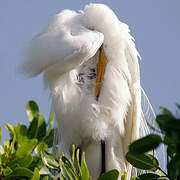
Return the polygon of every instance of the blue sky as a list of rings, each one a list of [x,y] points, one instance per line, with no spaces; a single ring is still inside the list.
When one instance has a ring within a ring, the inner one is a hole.
[[[159,112],[159,106],[165,106],[175,111],[174,103],[179,102],[180,104],[180,85],[179,80],[180,60],[179,56],[180,50],[180,0],[132,0],[99,0],[95,1],[79,0],[37,0],[31,0],[27,1],[23,0],[14,1],[10,0],[1,0],[0,5],[0,125],[3,126],[7,123],[15,125],[19,122],[27,124],[27,119],[25,111],[25,106],[28,100],[33,100],[37,101],[40,107],[40,111],[47,117],[50,111],[50,105],[49,92],[43,88],[42,75],[32,79],[25,79],[15,71],[17,67],[22,60],[23,49],[34,36],[39,33],[52,17],[63,9],[68,9],[79,10],[84,8],[84,5],[90,2],[97,2],[109,5],[116,13],[120,20],[128,24],[131,30],[131,34],[136,38],[136,46],[142,57],[140,62],[141,74],[141,82],[156,112]],[[3,128],[4,136],[8,135]]]

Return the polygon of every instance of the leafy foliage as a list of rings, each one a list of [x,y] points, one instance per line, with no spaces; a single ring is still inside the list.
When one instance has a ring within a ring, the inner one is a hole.
[[[63,153],[58,160],[56,159],[51,152],[50,149],[52,149],[53,143],[54,130],[52,127],[53,113],[51,113],[47,124],[42,114],[40,114],[38,105],[33,101],[29,101],[26,107],[26,110],[29,122],[30,123],[28,127],[20,123],[14,127],[8,123],[6,126],[10,134],[10,139],[5,140],[3,144],[4,145],[0,145],[0,179],[17,180],[51,180],[55,179],[66,180],[87,180],[91,179],[88,168],[86,164],[84,151],[80,158],[80,154],[79,149],[75,150],[76,149],[74,145],[72,147],[72,158],[68,159]],[[102,175],[98,180],[104,180],[108,179],[117,180],[119,174],[117,170],[113,170]],[[2,136],[1,130],[0,126],[0,141]]]
[[[17,180],[51,180],[55,179],[66,180],[90,180],[92,179],[85,161],[85,153],[77,149],[72,144],[72,157],[69,159],[62,153],[58,159],[51,153],[51,150],[53,145],[54,127],[52,129],[53,113],[51,113],[47,124],[42,114],[40,114],[38,105],[33,101],[29,101],[26,107],[29,123],[28,127],[20,123],[14,127],[8,123],[6,126],[10,134],[10,138],[3,142],[3,145],[0,145],[0,179]],[[127,161],[132,164],[135,168],[146,170],[144,174],[131,178],[131,180],[159,180],[157,179],[166,180],[164,179],[176,180],[180,179],[180,119],[175,117],[167,108],[161,108],[162,114],[158,115],[156,120],[163,135],[162,137],[157,134],[151,134],[135,141],[129,145],[129,152],[127,152],[126,157]],[[167,173],[162,170],[158,161],[152,152],[161,144],[165,144],[167,151]],[[115,169],[101,175],[97,180],[117,180],[119,176],[119,172]],[[121,176],[121,180],[127,180],[127,174],[125,171]],[[2,136],[1,127],[0,128],[0,141]],[[179,111],[180,109],[180,105],[176,104]]]
[[[20,123],[14,127],[9,124],[5,125],[10,134],[10,139],[7,139],[0,147],[0,179],[14,179],[12,180],[21,179],[40,179],[41,176],[39,172],[45,166],[41,157],[40,154],[46,150],[48,150],[48,147],[52,148],[52,143],[48,143],[47,138],[53,138],[53,130],[51,125],[53,117],[50,119],[48,124],[45,121],[44,117],[39,113],[39,109],[37,105],[34,101],[30,101],[27,105],[26,109],[28,117],[30,123],[29,127],[25,126]],[[46,134],[46,128],[48,126],[48,130]]]
[[[156,121],[159,126],[159,127],[162,132],[162,137],[158,135],[153,134],[147,135],[148,136],[142,138],[135,141],[129,145],[129,151],[126,155],[126,160],[130,163],[135,167],[143,170],[147,170],[150,172],[143,174],[142,174],[137,177],[131,179],[133,180],[155,180],[162,179],[179,180],[180,178],[180,119],[175,117],[168,109],[164,108],[161,107],[162,114],[161,114],[156,117]],[[162,170],[160,166],[159,168],[159,163],[155,156],[152,155],[147,152],[154,150],[161,144],[164,144],[167,150],[167,173]],[[180,109],[180,105],[177,104],[177,107],[179,111]],[[158,175],[157,170],[159,170],[159,174]],[[152,173],[155,172],[157,173]]]

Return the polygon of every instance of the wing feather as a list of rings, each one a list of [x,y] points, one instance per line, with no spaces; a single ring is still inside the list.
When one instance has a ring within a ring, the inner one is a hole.
[[[124,151],[125,155],[128,150],[128,145],[139,137],[140,120],[141,112],[141,103],[140,76],[138,59],[138,55],[139,55],[135,47],[135,45],[133,39],[129,33],[128,27],[126,25],[126,42],[125,55],[129,72],[131,77],[128,81],[128,85],[131,96],[131,101],[128,107],[125,124],[125,132],[123,143],[123,148],[125,152]],[[127,166],[128,178],[130,178],[132,167],[131,165],[127,163]]]
[[[152,106],[143,88],[141,88],[141,98],[142,114],[141,118],[140,127],[143,127],[139,129],[140,131],[140,137],[142,137],[146,135],[151,133],[160,135],[161,136],[163,135],[160,130],[156,121],[156,116]],[[160,163],[160,167],[162,167],[162,169],[166,169],[166,158],[165,147],[162,143],[158,149],[156,149],[154,153],[156,157],[159,161]]]

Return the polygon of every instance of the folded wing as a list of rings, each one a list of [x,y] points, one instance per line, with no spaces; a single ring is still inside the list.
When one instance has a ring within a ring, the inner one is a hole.
[[[65,10],[60,13],[53,18],[48,25],[39,35],[34,38],[27,49],[25,57],[25,61],[23,63],[20,67],[20,71],[30,76],[34,76],[44,71],[48,70],[49,72],[54,71],[58,71],[59,75],[63,73],[74,68],[83,62],[92,57],[103,43],[104,37],[102,33],[95,31],[90,30],[85,27],[81,21],[81,19],[77,18],[79,14],[73,11]]]

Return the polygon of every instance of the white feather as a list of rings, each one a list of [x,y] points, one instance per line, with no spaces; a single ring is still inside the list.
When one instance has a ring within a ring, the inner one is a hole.
[[[142,110],[141,123],[140,127],[144,127],[139,129],[140,137],[142,137],[146,135],[151,133],[153,134],[157,134],[161,136],[163,136],[163,134],[159,128],[157,123],[156,120],[156,116],[152,106],[143,88],[141,88],[141,93],[142,101],[141,99]],[[166,168],[166,159],[165,157],[167,156],[165,152],[165,147],[162,143],[158,148],[159,149],[156,149],[154,153],[156,157],[159,161],[160,163],[160,167],[165,170]]]
[[[26,60],[20,67],[20,71],[24,72],[30,76],[34,76],[44,71],[48,71],[48,75],[49,74],[53,76],[60,75],[76,67],[84,62],[93,56],[102,44],[104,38],[102,33],[96,31],[92,31],[83,26],[83,18],[81,18],[81,14],[68,10],[64,10],[53,18],[44,30],[37,36],[33,39],[27,50]]]
[[[121,172],[127,171],[130,179],[131,171],[131,166],[126,162],[125,157],[128,148],[128,144],[139,137],[139,129],[141,118],[141,91],[138,58],[139,55],[135,47],[132,36],[129,33],[129,29],[127,25],[119,21],[113,11],[105,5],[101,4],[90,4],[85,7],[84,11],[77,12],[65,10],[56,15],[48,25],[38,36],[33,39],[28,52],[27,59],[21,67],[22,71],[32,76],[39,74],[40,72],[44,72],[45,84],[50,86],[53,103],[53,108],[55,112],[61,139],[60,150],[68,154],[72,144],[79,146],[88,153],[86,153],[87,163],[94,180],[100,175],[101,156],[100,147],[100,140],[106,140],[106,166],[108,170],[116,168]],[[104,77],[103,87],[102,87],[98,103],[94,97],[95,79],[88,78],[90,69],[95,69],[98,61],[99,53],[98,48],[104,43],[104,48],[108,61]],[[77,79],[78,75],[85,82],[83,83]]]

